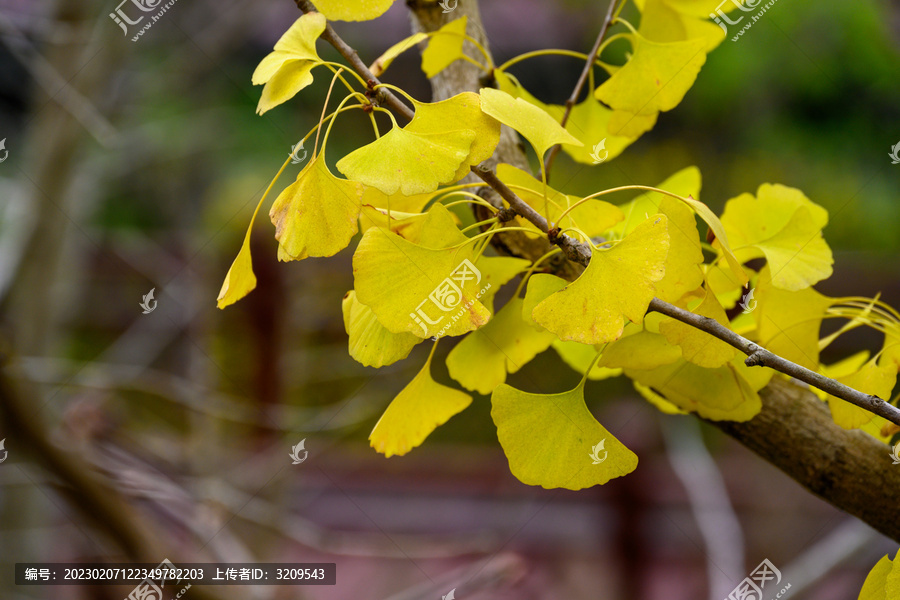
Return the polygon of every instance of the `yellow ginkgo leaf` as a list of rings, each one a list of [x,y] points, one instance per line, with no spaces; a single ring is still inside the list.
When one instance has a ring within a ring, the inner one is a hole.
[[[594,250],[590,262],[580,277],[561,291],[550,296],[538,305],[532,313],[535,322],[556,334],[560,339],[588,344],[599,344],[616,340],[621,336],[626,319],[635,322],[641,322],[649,304],[655,294],[655,283],[664,277],[664,266],[669,248],[666,216],[659,214],[641,224],[628,236],[610,250]]]
[[[542,109],[520,98],[516,98],[505,92],[490,88],[482,88],[480,92],[482,100],[482,110],[495,119],[517,131],[531,143],[540,158],[552,146],[556,144],[571,144],[578,146],[584,145],[557,123],[555,119]]]
[[[610,344],[606,347],[597,365],[612,368],[622,368],[636,370],[648,370],[671,364],[680,360],[682,355],[680,347],[671,343],[661,334],[641,329]],[[634,324],[628,327],[636,327]]]
[[[531,264],[529,260],[505,256],[482,256],[478,261],[478,267],[483,277],[479,290],[481,294],[478,300],[493,314],[493,301],[502,286],[527,269]]]
[[[573,106],[566,124],[565,129],[581,142],[584,146],[563,145],[561,149],[578,162],[586,164],[597,164],[598,159],[602,162],[609,161],[620,155],[637,137],[620,137],[610,133],[609,124],[613,111],[599,102],[591,95],[581,102]],[[528,92],[510,75],[502,71],[495,71],[495,76],[499,89],[517,98],[521,98],[542,109],[552,116],[557,122],[561,122],[566,106],[542,103]]]
[[[471,166],[478,164],[492,156],[500,138],[500,122],[484,113],[481,108],[481,97],[473,92],[464,92],[442,101],[431,103],[413,102],[415,109],[414,119],[405,127],[407,131],[425,133],[438,130],[473,130],[476,135],[468,155],[450,181],[454,182],[460,180],[468,174]]]
[[[250,244],[251,235],[255,220],[265,198],[267,194],[263,194],[258,203],[252,216],[241,247],[224,280],[217,299],[217,308],[222,309],[237,302],[251,292],[256,286],[257,280],[253,271]]]
[[[371,310],[356,299],[355,292],[351,290],[343,297],[342,306],[345,330],[349,336],[349,355],[365,366],[380,367],[391,364],[408,356],[414,346],[423,340],[409,333],[393,334],[381,325]]]
[[[452,336],[460,335],[484,325],[490,318],[490,312],[479,300],[481,293],[483,276],[474,263],[475,258],[471,243],[458,248],[434,249],[415,244],[397,235],[378,228],[371,228],[364,234],[354,255],[353,262],[356,295],[360,302],[370,307],[382,324],[393,333],[409,332],[422,338],[447,335]]]
[[[277,42],[273,51],[262,60],[253,73],[252,81],[255,86],[265,84],[256,112],[261,114],[290,99],[313,81],[311,70],[322,62],[315,50],[315,44],[317,39],[325,29],[326,19],[321,13],[311,12],[300,17]]]
[[[628,62],[595,90],[595,96],[616,111],[610,122],[610,133],[622,136],[634,136],[652,127],[658,113],[670,110],[679,104],[694,82],[706,58],[706,39],[691,39],[677,42],[661,43],[650,41],[637,33],[631,36],[634,52]]]
[[[542,331],[546,330],[533,321],[533,311],[537,305],[553,294],[565,288],[568,282],[560,277],[550,274],[538,273],[530,276],[527,284],[526,293],[522,307],[523,319],[534,327]]]
[[[257,281],[252,268],[252,260],[249,245],[250,232],[249,229],[239,252],[228,271],[224,280],[217,299],[217,308],[223,309],[241,299],[255,289]]]
[[[711,3],[709,10],[699,15],[691,14],[690,9],[686,10],[681,2],[668,0],[642,0],[641,20],[638,32],[647,39],[657,42],[676,42],[690,39],[701,38],[705,40],[707,44],[705,51],[710,52],[724,40],[726,33],[721,27],[709,21],[709,14],[715,10],[715,3]]]
[[[548,185],[546,209],[545,213],[544,188],[543,183],[528,173],[511,165],[503,163],[497,166],[496,171],[498,178],[506,184],[523,200],[542,214],[546,215],[552,225],[564,228],[579,226],[588,236],[598,236],[610,229],[625,217],[619,207],[598,199],[591,199],[569,212],[561,223],[557,222],[562,212],[581,198],[557,192]],[[533,228],[539,233],[539,230],[523,218],[522,223]]]
[[[374,19],[385,13],[393,5],[393,0],[316,0],[315,5],[316,9],[324,15],[329,20],[354,21],[365,21]]]
[[[664,335],[668,341],[681,347],[683,358],[699,366],[709,368],[717,368],[732,360],[736,355],[737,351],[734,347],[715,337],[703,331],[674,319],[670,319],[660,324],[660,333]],[[692,312],[712,319],[725,327],[730,328],[728,319],[724,310],[713,293],[706,291],[702,301]]]
[[[900,551],[892,561],[887,554],[879,560],[869,573],[861,589],[858,600],[891,600],[900,597],[900,559]]]
[[[405,128],[393,127],[388,133],[377,140],[350,153],[337,163],[337,168],[349,178],[375,188],[390,197],[399,191],[406,196],[434,192],[440,184],[451,183],[462,177],[468,170],[469,165],[491,155],[499,137],[499,125],[493,119],[479,117],[474,93],[466,92],[441,102],[431,104],[413,101],[416,109],[413,119]]]
[[[323,157],[319,155],[311,160],[298,175],[295,182],[283,190],[270,209],[270,217],[276,228],[276,237],[284,254],[292,260],[299,260],[310,256],[315,257],[332,256],[347,246],[356,233],[363,188],[357,183],[337,178],[329,170]]]
[[[433,33],[426,48],[422,53],[422,69],[427,77],[431,78],[457,60],[462,58],[467,22],[467,15],[446,24]]]
[[[637,467],[638,457],[616,438],[593,417],[584,401],[584,381],[573,390],[557,394],[533,394],[524,392],[503,384],[493,390],[491,416],[497,428],[498,439],[508,459],[511,473],[525,484],[541,486],[548,489],[561,488],[576,490],[604,484],[614,478],[626,475]]]
[[[670,252],[666,267],[667,274],[657,287],[660,298],[671,302],[677,300],[686,292],[697,288],[703,280],[698,262],[702,262],[702,253],[695,220],[683,210],[675,207],[673,201],[681,202],[692,209],[712,230],[739,287],[747,282],[747,276],[731,250],[728,238],[718,217],[702,202],[698,200],[701,184],[700,170],[692,166],[679,171],[654,187],[679,195],[680,199],[655,192],[646,192],[621,207],[626,219],[613,228],[613,233],[619,237],[631,232],[640,222],[659,211],[669,217]]]
[[[622,369],[604,367],[593,363],[601,346],[597,346],[582,344],[575,342],[565,342],[558,339],[554,339],[552,346],[567,365],[577,372],[583,374],[592,364],[593,367],[586,377],[592,380],[604,380],[622,375]]]
[[[360,230],[363,234],[372,227],[376,227],[391,231],[410,241],[417,239],[422,225],[428,214],[423,213],[408,213],[391,210],[389,219],[387,209],[374,207],[363,203],[359,217]]]
[[[759,187],[756,197],[746,193],[727,201],[722,221],[733,249],[741,261],[765,256],[770,267],[773,285],[778,288],[795,291],[808,287],[832,275],[833,256],[820,232],[828,222],[827,211],[806,198],[800,190],[781,185],[764,184]]]
[[[876,361],[870,360],[857,371],[849,375],[836,378],[839,382],[864,393],[874,395],[889,401],[897,378],[897,372],[893,365],[878,365]],[[829,395],[827,398],[834,422],[841,427],[847,429],[853,429],[861,427],[873,419],[875,415],[871,412],[836,397]]]
[[[738,366],[733,363],[728,363],[716,369],[705,369],[679,358],[679,361],[650,370],[639,370],[625,369],[625,375],[642,385],[651,389],[682,410],[695,413],[704,418],[714,420],[725,420],[743,422],[751,419],[761,411],[761,401],[757,392],[741,373]]]
[[[450,376],[467,389],[483,394],[489,394],[499,385],[505,382],[507,373],[515,373],[540,353],[547,349],[555,338],[550,332],[536,330],[522,319],[522,298],[513,298],[501,309],[487,325],[467,335],[447,356],[446,363]]]
[[[372,64],[369,68],[375,77],[381,77],[384,71],[388,68],[395,58],[416,44],[428,38],[428,34],[420,32],[408,37],[392,46],[387,50],[377,59]]]
[[[686,414],[688,413],[667,400],[662,396],[656,393],[652,388],[642,385],[636,381],[632,381],[633,386],[639,394],[665,414]]]
[[[775,354],[813,371],[819,370],[819,331],[826,311],[835,301],[811,288],[793,292],[773,287],[770,275],[770,270],[767,265],[760,273],[755,295],[758,300],[758,309],[753,312],[758,326],[758,338],[761,345]]]
[[[430,373],[431,363],[433,355],[433,350],[423,368],[409,384],[394,398],[373,429],[369,437],[370,444],[378,452],[388,457],[395,455],[401,456],[420,445],[432,431],[469,406],[473,398],[464,392],[442,385],[434,381]]]

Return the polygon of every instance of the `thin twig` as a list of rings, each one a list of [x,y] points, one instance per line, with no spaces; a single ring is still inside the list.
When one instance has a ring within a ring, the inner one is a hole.
[[[597,58],[603,41],[614,18],[615,10],[619,0],[610,0],[609,7],[603,23],[596,39],[593,47],[589,54],[582,72],[570,96],[565,105],[566,107],[560,124],[563,128],[569,119],[571,112],[580,95]],[[549,181],[550,169],[555,158],[561,148],[561,144],[555,144],[550,150],[545,161],[545,172]]]
[[[320,37],[334,47],[357,73],[367,81],[371,89],[380,84],[380,80],[374,75],[359,57],[357,51],[344,42],[333,29],[330,24],[326,24],[325,30]],[[380,103],[389,107],[407,119],[412,120],[414,112],[390,91],[379,87],[377,97]],[[307,0],[294,0],[303,13],[315,12],[314,6]]]
[[[817,388],[886,419],[900,426],[900,409],[873,395],[865,394],[778,356],[741,336],[714,320],[677,307],[655,297],[650,303],[648,310],[659,312],[703,331],[733,346],[749,356],[744,363],[748,366],[766,366]],[[485,162],[470,169],[502,197],[518,214],[547,234],[550,242],[559,246],[568,259],[586,266],[590,262],[591,252],[588,245],[558,232],[558,227],[551,228],[546,220],[497,178],[496,173]],[[326,24],[326,29],[321,37],[333,45],[361,76],[377,83],[378,81],[358,56],[357,52],[344,42],[330,26]],[[385,89],[384,102],[411,120],[413,112]],[[308,0],[295,0],[299,8],[305,12],[313,10]]]

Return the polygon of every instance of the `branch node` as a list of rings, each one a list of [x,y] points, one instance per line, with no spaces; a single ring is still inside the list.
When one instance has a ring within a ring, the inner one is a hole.
[[[508,222],[514,219],[518,214],[513,208],[505,207],[496,212],[496,216],[500,223]]]
[[[760,366],[764,365],[764,352],[756,346],[756,350],[751,353],[745,361],[745,365],[749,367]]]

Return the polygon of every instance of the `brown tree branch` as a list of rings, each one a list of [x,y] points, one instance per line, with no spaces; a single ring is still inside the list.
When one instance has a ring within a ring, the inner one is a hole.
[[[566,100],[565,109],[560,125],[565,126],[580,95],[597,58],[603,41],[614,18],[615,10],[619,0],[610,0],[608,10],[593,47],[589,54],[584,67],[570,97]],[[549,181],[550,172],[553,161],[561,148],[560,143],[552,146],[546,158],[544,170]]]
[[[882,417],[895,424],[900,426],[900,410],[877,396],[866,394],[784,359],[746,339],[714,320],[689,312],[654,297],[649,306],[649,310],[660,312],[703,331],[729,344],[748,355],[745,364],[749,366],[765,366],[788,375]],[[587,245],[565,235],[559,235],[555,229],[551,230],[546,220],[497,178],[491,167],[483,163],[470,169],[504,199],[514,211],[547,234],[550,242],[559,246],[569,259],[585,266],[590,262],[591,251]],[[328,24],[322,37],[336,48],[367,81],[379,82],[359,58],[358,53],[343,41]],[[413,112],[388,92],[385,97],[392,106],[394,101],[401,106],[404,116]],[[306,12],[314,9],[308,0],[296,0],[297,5]]]
[[[863,432],[845,430],[836,425],[821,401],[807,390],[774,378],[760,393],[764,409],[750,421],[741,423],[723,421],[710,423],[733,437],[810,490],[840,509],[859,518],[886,535],[900,542],[900,523],[893,519],[893,506],[890,502],[900,491],[900,471],[891,468],[885,445]],[[793,364],[763,349],[716,322],[654,298],[649,308],[698,328],[734,346],[749,355],[746,363],[751,366],[769,366],[817,387],[824,386],[828,392],[900,425],[900,411],[877,397],[866,395]],[[546,233],[549,239],[563,250],[563,254],[572,262],[587,266],[591,253],[589,246],[570,237],[551,230],[546,220],[498,179],[492,168],[484,164],[472,168],[473,172],[510,205],[511,209]],[[343,55],[348,47],[342,43],[337,48]],[[467,5],[477,7],[477,0],[468,0]],[[358,72],[366,78],[367,69]],[[330,36],[339,39],[332,29]]]

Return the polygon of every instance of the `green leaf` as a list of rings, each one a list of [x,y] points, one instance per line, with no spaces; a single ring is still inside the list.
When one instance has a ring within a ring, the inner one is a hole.
[[[446,363],[450,376],[467,389],[483,394],[489,394],[499,385],[505,382],[507,373],[515,373],[540,353],[547,349],[556,337],[551,333],[537,330],[522,319],[522,298],[513,298],[501,309],[487,325],[469,334],[456,345],[447,356]]]
[[[259,63],[252,76],[253,85],[265,84],[256,112],[261,114],[290,99],[313,81],[311,70],[322,62],[315,50],[315,44],[317,39],[325,29],[326,21],[322,14],[311,12],[300,17],[277,42],[272,53],[268,55]]]
[[[556,144],[571,144],[578,146],[584,145],[558,124],[554,118],[540,108],[520,98],[514,98],[506,92],[489,88],[482,88],[480,92],[482,100],[482,110],[487,114],[522,134],[533,146],[538,156],[542,157],[549,148]]]
[[[422,69],[427,77],[431,78],[457,60],[463,58],[463,50],[467,21],[467,15],[444,25],[433,34],[426,48],[422,54]]]
[[[655,122],[658,112],[671,110],[679,104],[694,82],[706,58],[706,39],[696,39],[667,43],[653,42],[638,34],[631,35],[634,51],[629,61],[595,90],[595,96],[615,110],[609,122],[610,132],[617,136],[636,137],[651,127]]]
[[[430,355],[423,368],[409,384],[395,397],[376,424],[369,437],[370,444],[378,452],[388,457],[395,455],[402,456],[421,444],[432,431],[469,406],[472,400],[471,396],[461,391],[439,384],[433,380],[430,371],[432,357]]]
[[[343,297],[342,308],[345,330],[349,336],[349,355],[365,366],[378,368],[392,364],[407,357],[414,346],[423,340],[409,333],[393,334],[380,324],[371,309],[358,301],[355,292],[351,290]]]
[[[374,19],[385,13],[393,5],[393,0],[316,0],[315,5],[316,9],[324,15],[329,20],[354,21],[365,21]]]
[[[270,209],[270,218],[276,229],[276,237],[283,252],[282,259],[300,260],[310,256],[319,257],[332,256],[347,246],[357,231],[363,188],[357,183],[337,178],[329,170],[321,154],[309,162],[298,175],[295,182],[283,190]]]
[[[744,261],[765,256],[772,272],[772,282],[775,287],[791,291],[802,290],[832,275],[833,254],[820,233],[828,221],[827,211],[812,202],[799,190],[781,185],[764,184],[759,187],[756,197],[746,193],[727,201],[722,221],[729,239],[739,260]]]
[[[583,383],[571,391],[550,395],[526,393],[504,384],[497,387],[492,394],[492,417],[497,429],[499,441],[509,461],[511,473],[527,485],[539,485],[547,489],[558,488],[577,490],[606,483],[611,479],[628,474],[637,467],[637,456],[604,428],[592,415],[585,404]],[[603,446],[595,453],[603,461],[595,465],[591,457],[598,444]]]
[[[588,344],[598,344],[616,340],[621,336],[626,319],[640,323],[655,292],[654,284],[664,276],[664,266],[669,247],[669,238],[667,232],[667,218],[663,215],[656,215],[638,226],[634,231],[610,250],[594,250],[590,263],[580,277],[561,291],[552,295],[538,305],[532,313],[535,322],[556,334],[560,339]]]

